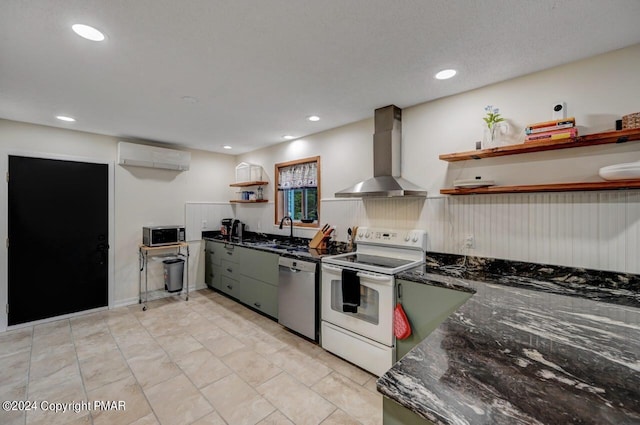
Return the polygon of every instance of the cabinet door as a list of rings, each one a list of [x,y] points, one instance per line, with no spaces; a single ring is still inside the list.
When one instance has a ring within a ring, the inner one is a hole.
[[[278,304],[278,289],[277,287],[249,277],[243,276],[241,280],[240,291],[238,298],[247,305],[260,311],[274,318],[277,318]]]
[[[230,278],[224,275],[220,275],[220,291],[221,291],[235,298],[240,298],[240,286],[238,281]]]
[[[434,425],[433,423],[419,416],[408,409],[392,400],[388,399],[387,397],[383,397],[383,425]]]
[[[222,290],[221,277],[221,266],[212,265],[206,273],[205,277],[205,281],[208,286],[215,289]]]
[[[221,271],[220,269],[221,274],[235,280],[238,280],[238,270],[241,266],[239,264],[231,261],[229,261],[224,257],[221,261]]]
[[[238,261],[242,266],[240,273],[245,276],[276,286],[278,285],[278,280],[279,268],[278,263],[279,255],[274,253],[247,248],[238,247],[236,251],[236,257]]]
[[[205,250],[205,283],[209,286],[211,286],[211,277],[210,279],[212,268],[212,262],[209,255],[207,250]]]
[[[205,283],[210,287],[219,289],[220,284],[221,258],[224,250],[224,246],[221,242],[206,241],[205,246]]]
[[[397,361],[401,358],[417,344],[423,340],[441,323],[451,314],[471,297],[470,293],[433,286],[426,284],[401,280],[397,280],[398,301],[401,302],[411,326],[412,334],[409,338],[402,340],[396,340],[396,349]]]
[[[233,262],[237,263],[238,262],[236,252],[237,250],[242,249],[232,244],[225,243],[223,246],[223,251],[221,257],[221,261],[225,260],[229,262]]]
[[[224,244],[219,242],[210,241],[206,241],[205,251],[206,255],[206,260],[209,260],[211,264],[220,266],[220,260],[223,256]]]

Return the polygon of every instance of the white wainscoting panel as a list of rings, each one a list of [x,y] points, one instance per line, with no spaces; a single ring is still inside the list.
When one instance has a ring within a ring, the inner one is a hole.
[[[640,191],[635,191],[627,193],[626,212],[626,225],[625,232],[626,236],[625,257],[626,265],[625,269],[632,271],[634,273],[640,273]]]
[[[186,235],[187,241],[193,241],[200,240],[202,231],[211,230],[219,230],[221,219],[229,217],[235,217],[232,205],[227,202],[187,202],[185,205],[185,217]]]
[[[334,236],[334,240],[343,241],[347,241],[347,228],[355,226],[368,226],[369,222],[364,209],[363,201],[358,198],[348,198],[344,199],[330,198],[321,199],[321,225],[328,223],[336,228]]]
[[[635,273],[640,273],[640,192],[634,191],[579,192],[456,196],[445,198],[430,198],[427,203],[444,204],[444,208],[428,208],[437,215],[427,217],[426,226],[434,235],[430,249],[437,252],[464,253],[480,256]],[[474,235],[474,248],[467,250],[462,248],[466,235]],[[441,245],[439,234],[445,234]],[[445,226],[438,233],[435,228]]]
[[[634,273],[640,273],[640,191],[623,191],[507,194],[391,199],[326,198],[321,200],[321,224],[330,223],[336,227],[335,240],[347,241],[347,228],[355,225],[399,229],[420,228],[428,231],[428,251],[508,259],[513,260]],[[212,230],[219,228],[220,218],[236,217],[249,224],[249,230],[270,233],[288,234],[288,229],[279,230],[273,224],[273,204],[239,205],[233,207],[227,203],[187,203],[186,218],[188,236],[199,239],[203,219]],[[304,237],[312,237],[316,230],[294,229],[294,235]],[[471,249],[463,247],[467,235],[473,235],[474,243]]]

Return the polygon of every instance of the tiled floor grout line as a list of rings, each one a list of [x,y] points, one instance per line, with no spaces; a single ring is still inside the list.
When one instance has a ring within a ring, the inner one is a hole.
[[[35,330],[35,326],[31,326],[31,341],[29,349],[29,363],[27,371],[27,380],[25,392],[25,400],[29,400],[29,389],[30,377],[32,357],[33,351],[33,347]],[[23,415],[24,423],[26,425],[27,414],[26,410]]]
[[[167,352],[157,340],[156,338],[136,316],[141,326],[148,332],[151,337],[162,349],[165,353],[172,361],[182,372],[189,381],[205,399],[211,406],[214,412],[209,412],[204,415],[200,418],[196,419],[191,422],[195,422],[203,417],[215,412],[220,416],[225,423],[228,423],[224,419],[207,398],[202,393],[201,389],[195,384],[184,370],[174,361],[172,356]],[[248,385],[253,388],[253,386],[247,382],[239,375],[220,357],[219,357],[209,350],[200,340],[196,338],[193,334],[189,333],[189,335],[201,344],[205,350],[218,359],[236,375],[244,382]],[[211,321],[198,312],[193,310],[189,305],[188,307],[190,311],[199,315],[203,320]],[[211,382],[206,385],[207,386],[211,385],[225,378],[226,377],[222,377]],[[225,330],[218,327],[220,329],[229,335],[234,337]],[[159,337],[164,336],[170,335],[170,333],[159,335]],[[273,406],[275,410],[279,410],[274,406]],[[214,323],[212,324],[217,327]],[[227,354],[234,353],[232,352]],[[239,349],[235,351],[239,351]],[[210,301],[214,302],[213,300]]]
[[[279,376],[283,373],[287,374],[291,379],[300,384],[304,387],[308,389],[328,403],[335,408],[319,423],[319,425],[326,421],[330,416],[338,410],[341,410],[339,406],[336,406],[332,401],[328,400],[311,387],[321,381],[325,378],[333,373],[335,373],[347,379],[351,382],[360,387],[362,387],[366,390],[365,386],[359,384],[348,377],[342,374],[336,370],[328,366],[327,367],[331,372],[317,380],[314,384],[308,386],[304,383],[298,380],[295,376],[291,375],[288,371],[277,366],[280,371],[281,372],[257,386],[263,385]],[[240,375],[234,372],[243,382],[244,382],[261,395],[260,396],[264,398],[257,390],[253,385],[248,382]],[[275,409],[288,419],[295,423],[293,419],[289,417],[283,412],[274,406]],[[287,346],[277,350],[276,353],[289,348],[297,349],[294,347]],[[230,367],[222,358],[218,358],[229,367]],[[312,343],[301,338],[305,343],[312,344]],[[303,355],[307,356],[307,353],[302,352]],[[253,323],[255,323],[249,319],[245,319]],[[244,307],[248,309],[247,310],[251,311],[251,309]],[[318,356],[313,356],[314,359]],[[290,335],[296,335],[291,333]],[[258,353],[256,354],[262,355]]]
[[[214,412],[216,413],[224,420],[222,417],[212,404],[202,393],[200,388],[193,382],[189,376],[172,357],[157,340],[155,336],[150,332],[142,322],[141,323],[139,319],[136,315],[136,319],[140,324],[149,334],[153,340],[162,350],[167,356],[176,366],[189,381],[203,398],[204,398],[211,407],[213,409],[212,412],[208,412],[198,418],[194,419],[191,423],[195,422]],[[194,311],[196,313],[204,319],[207,319],[198,313]],[[157,414],[156,417],[161,425],[163,425],[157,417]],[[167,334],[159,335],[160,336],[169,335]],[[162,383],[160,383],[154,385],[158,385]],[[193,337],[190,333],[189,335]],[[190,305],[189,308],[191,310]],[[173,378],[169,378],[168,380]],[[213,382],[217,382],[219,380]],[[146,392],[145,397],[146,399]],[[144,394],[144,388],[143,391]],[[149,402],[149,400],[146,401]],[[187,302],[189,301],[184,301]],[[167,381],[162,381],[165,382]],[[155,410],[154,413],[155,415]]]
[[[279,376],[283,373],[288,375],[290,378],[304,386],[306,388],[318,395],[321,398],[333,406],[335,410],[333,410],[324,418],[322,420],[318,425],[325,421],[334,413],[340,408],[319,394],[310,387],[307,386],[303,383],[299,381],[286,370],[282,370],[281,373],[269,379],[260,385],[263,385]],[[280,411],[284,416],[295,424],[294,419],[289,417],[283,412],[276,408],[276,410]]]
[[[240,380],[246,384],[256,392],[260,397],[264,399],[274,408],[274,412],[272,412],[268,415],[265,418],[271,415],[275,412],[279,412],[281,414],[285,417],[293,422],[293,419],[288,417],[287,415],[275,406],[261,394],[257,390],[252,384],[248,382],[231,367],[222,357],[226,357],[227,355],[232,354],[237,351],[240,351],[241,349],[236,350],[233,352],[227,353],[225,356],[219,357],[212,353],[209,349],[205,347],[208,351],[222,362],[227,367],[231,370],[233,374],[237,376]],[[292,378],[297,381],[294,377],[289,374],[287,372],[287,371],[277,366],[280,371],[277,375],[260,384],[261,385],[268,382],[284,373],[288,374]],[[221,378],[206,385],[208,386],[225,378],[224,377]],[[233,337],[230,333],[225,330],[221,328],[219,328],[228,334]],[[250,348],[249,348],[257,354],[260,355],[262,354],[256,352]],[[196,336],[190,335],[195,339],[197,340]],[[217,302],[214,300],[210,299],[211,302]],[[253,323],[250,319],[244,319],[249,321]],[[203,317],[204,319],[209,320],[209,319]],[[280,351],[279,349],[275,352]]]
[[[83,392],[88,403],[89,403],[89,399],[84,380],[83,375],[82,369],[80,366],[80,360],[78,356],[75,335],[73,331],[73,327],[71,322],[69,319],[69,331],[71,335],[71,339],[74,349],[76,359],[76,363],[79,373]],[[89,411],[89,415],[92,425],[94,421],[93,416]]]
[[[241,380],[253,389],[257,393],[263,398],[261,394],[258,393],[254,387],[241,376],[235,372],[235,370],[228,365],[224,360],[222,357],[226,357],[228,355],[234,353],[232,352],[228,353],[224,356],[220,357],[217,356],[213,353],[206,347],[202,346],[208,351],[215,357],[219,359],[222,363],[232,371],[232,373],[236,375]],[[225,378],[226,377],[222,377],[205,385],[207,386],[211,385]],[[282,413],[275,405],[274,407],[272,403],[265,399],[274,409],[284,415],[283,411]],[[208,321],[209,321],[209,319],[203,316],[195,310],[194,312],[198,314],[204,319]],[[225,423],[228,423],[224,419],[214,407],[214,411],[218,413]],[[202,344],[202,342],[196,338],[196,337],[191,334],[192,337],[201,344]],[[218,328],[222,330],[226,333],[233,337],[233,335],[229,334],[230,333],[223,329],[218,327]],[[201,389],[196,386],[198,390],[203,396],[204,398],[204,394],[202,394]],[[275,376],[277,376],[284,371],[282,369],[279,374]],[[273,412],[266,416],[269,417],[272,413],[273,415]],[[211,302],[215,302],[215,300],[210,300]],[[238,349],[233,352],[238,351],[242,349]],[[191,311],[192,310],[190,306],[189,307]],[[216,326],[214,322],[213,324],[215,326]]]
[[[113,339],[117,347],[131,374],[143,395],[147,403],[157,422],[161,425],[161,423],[156,413],[146,395],[143,388],[131,367],[128,360],[122,351],[117,339],[113,334],[111,327],[107,321],[107,326],[109,333]],[[138,321],[137,317],[130,312],[127,313],[130,314]],[[126,305],[120,308],[128,308]],[[102,386],[109,385],[111,384],[106,384]],[[122,380],[127,379],[126,377]]]
[[[208,351],[214,356],[220,360],[223,364],[231,370],[233,374],[237,376],[241,381],[245,383],[255,391],[260,397],[265,398],[261,394],[257,392],[257,390],[231,367],[223,358],[229,355],[234,353],[234,352],[242,350],[242,348],[226,354],[220,358],[213,353],[206,347],[203,347]],[[277,411],[284,415],[284,413],[282,412],[268,400],[264,399],[274,408],[274,411]],[[226,377],[222,377],[206,385],[208,386],[211,385],[225,378]],[[230,336],[236,338],[224,329],[217,327],[222,330]],[[206,318],[196,311],[194,311],[204,318],[205,320],[210,321],[210,319]],[[205,298],[208,298],[210,302],[217,302],[212,299],[205,296]],[[194,336],[190,335],[195,339],[202,344],[203,343]],[[277,376],[284,371],[279,368],[280,372]],[[274,413],[272,411],[267,417]],[[213,324],[215,327],[216,325],[214,322]],[[223,420],[222,416],[220,415]],[[192,310],[190,306],[191,311]]]

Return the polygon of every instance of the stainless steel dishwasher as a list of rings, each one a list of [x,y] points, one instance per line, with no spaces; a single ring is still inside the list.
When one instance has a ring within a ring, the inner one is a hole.
[[[279,257],[278,314],[278,322],[284,326],[314,341],[318,341],[318,328],[319,318],[318,297],[319,287],[317,275],[317,263],[291,258]]]

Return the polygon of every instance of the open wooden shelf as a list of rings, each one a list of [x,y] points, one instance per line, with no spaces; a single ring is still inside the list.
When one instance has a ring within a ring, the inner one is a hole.
[[[627,130],[613,131],[582,136],[562,141],[554,141],[534,142],[504,146],[487,149],[445,154],[440,155],[439,159],[450,162],[511,155],[535,152],[554,150],[573,148],[614,143],[621,143],[640,140],[640,129],[631,129]]]
[[[640,180],[620,180],[618,181],[586,182],[531,185],[503,186],[495,186],[476,188],[449,188],[440,190],[440,194],[458,195],[481,194],[518,193],[547,192],[584,191],[631,189],[640,189]]]
[[[240,187],[259,186],[266,185],[269,183],[266,181],[251,181],[247,182],[243,182],[235,183],[228,185],[231,187]]]
[[[265,199],[260,199],[262,200],[230,200],[230,203],[264,203],[269,201]]]

